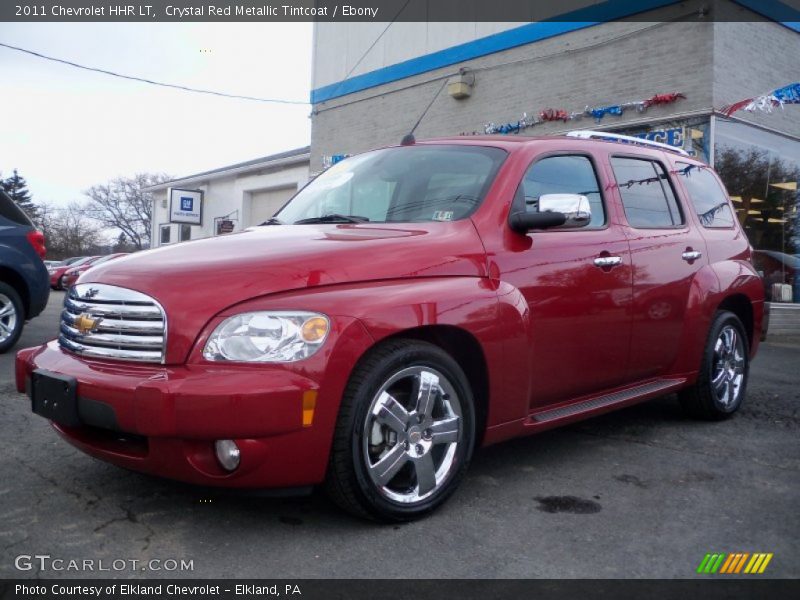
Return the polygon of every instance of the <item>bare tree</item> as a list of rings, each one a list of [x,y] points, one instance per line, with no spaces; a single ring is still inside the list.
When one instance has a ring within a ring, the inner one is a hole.
[[[119,177],[107,183],[93,186],[85,192],[89,199],[86,208],[86,214],[109,228],[115,228],[122,232],[127,240],[138,250],[149,247],[151,243],[151,229],[153,205],[153,197],[145,188],[167,181],[169,177],[164,174],[139,173],[129,178]]]
[[[74,202],[65,207],[58,207],[45,203],[40,203],[38,207],[40,224],[45,236],[48,254],[48,258],[59,259],[96,253],[103,241],[101,228],[92,220],[86,217],[84,206],[78,202]]]

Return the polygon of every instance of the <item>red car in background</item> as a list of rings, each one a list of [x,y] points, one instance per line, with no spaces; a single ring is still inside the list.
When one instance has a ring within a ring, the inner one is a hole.
[[[61,284],[63,289],[69,289],[77,280],[80,275],[87,270],[92,267],[126,255],[129,253],[115,253],[108,255],[99,257],[95,257],[91,260],[84,262],[77,266],[73,265],[69,267],[63,275]]]
[[[86,256],[78,259],[70,264],[63,264],[52,267],[48,267],[48,272],[50,279],[50,287],[55,290],[60,290],[65,289],[63,285],[63,277],[67,271],[73,268],[87,263],[92,260],[99,258],[98,256]]]

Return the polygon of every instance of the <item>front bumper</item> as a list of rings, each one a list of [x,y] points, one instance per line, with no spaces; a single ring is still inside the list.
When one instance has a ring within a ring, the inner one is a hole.
[[[80,426],[70,427],[53,423],[54,428],[69,442],[90,455],[125,468],[197,484],[250,488],[311,486],[324,480],[340,399],[355,358],[370,345],[370,338],[359,322],[352,322],[354,334],[338,340],[339,358],[319,359],[320,365],[299,369],[281,365],[219,365],[211,363],[175,366],[147,365],[83,359],[61,350],[55,341],[40,347],[21,350],[16,358],[16,384],[19,391],[30,395],[32,371],[39,369],[76,378]],[[241,464],[232,474],[222,469],[214,455],[214,440],[235,439],[241,450]],[[303,397],[308,393],[315,393],[316,404],[311,425],[303,425]]]

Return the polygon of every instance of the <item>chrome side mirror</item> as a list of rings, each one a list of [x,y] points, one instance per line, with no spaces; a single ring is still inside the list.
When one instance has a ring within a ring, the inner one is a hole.
[[[544,194],[539,197],[538,204],[538,213],[562,213],[565,217],[565,222],[557,227],[559,228],[578,228],[587,226],[591,221],[591,207],[587,196],[576,194]]]

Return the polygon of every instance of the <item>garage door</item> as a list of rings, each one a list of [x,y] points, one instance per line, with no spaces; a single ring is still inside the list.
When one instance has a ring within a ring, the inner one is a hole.
[[[296,187],[288,187],[277,189],[253,192],[251,193],[249,222],[245,226],[250,226],[257,225],[271,218],[286,202],[296,191]]]

